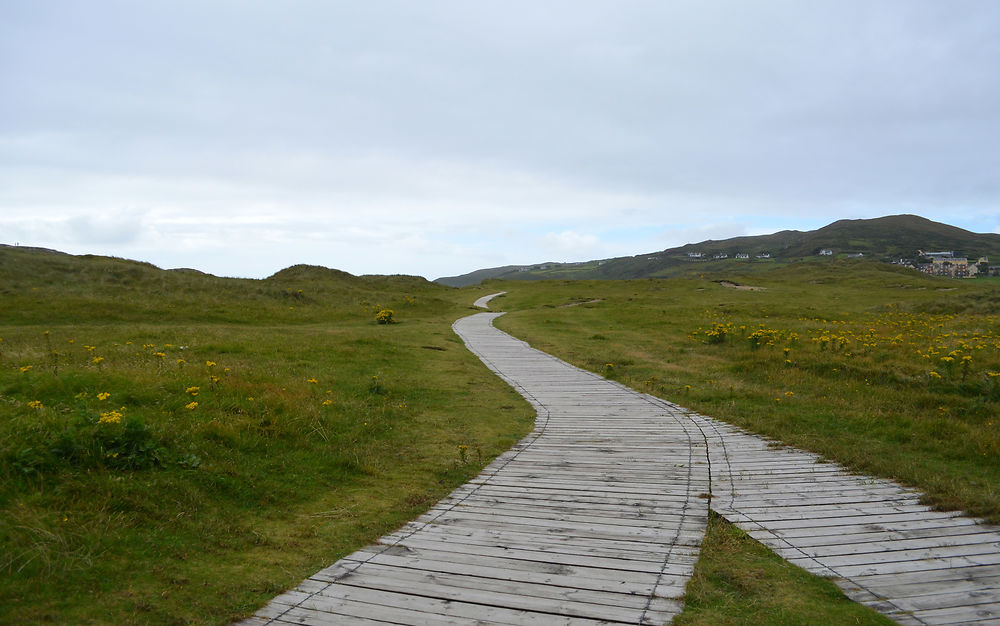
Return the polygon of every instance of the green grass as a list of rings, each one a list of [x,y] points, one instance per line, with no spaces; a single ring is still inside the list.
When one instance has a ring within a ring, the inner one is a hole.
[[[490,283],[475,289],[451,290],[411,277],[356,277],[320,268],[297,266],[266,280],[221,279],[189,271],[166,272],[135,262],[0,248],[0,515],[0,623],[225,623],[247,614],[322,567],[418,515],[530,430],[533,411],[467,351],[449,327],[480,294],[510,290],[497,304],[515,312],[497,322],[538,347],[642,389],[881,475],[892,476],[928,489],[938,503],[996,515],[997,460],[979,448],[995,445],[997,397],[986,372],[999,370],[994,343],[999,282],[929,279],[865,264],[797,265],[752,273],[624,282]],[[823,582],[787,565],[720,520],[712,520],[682,623],[811,623],[813,613],[832,623],[880,623]],[[987,342],[963,380],[959,364],[930,381],[928,365],[914,351],[970,343],[975,332]],[[815,338],[834,332],[851,340],[850,350],[821,348]],[[725,290],[714,279],[766,286],[766,291]],[[853,348],[875,323],[878,346],[866,351]],[[761,324],[774,335],[752,350],[748,338]],[[397,324],[377,325],[375,314],[390,308]],[[891,341],[911,318],[921,329],[905,328],[903,346]],[[789,368],[784,362],[791,332],[798,333]],[[717,324],[728,325],[724,342],[709,338]]]
[[[740,530],[716,515],[711,515],[700,558],[686,590],[685,610],[672,622],[679,626],[714,626],[754,624],[781,625],[835,624],[840,625],[891,625],[892,621],[870,609],[848,600],[833,582],[819,578],[783,560]]]
[[[225,623],[247,614],[317,570],[418,515],[530,430],[534,414],[525,402],[477,361],[449,328],[475,296],[405,277],[352,277],[316,268],[294,268],[264,282],[222,279],[117,260],[35,255],[15,249],[0,257],[0,529],[0,623]],[[396,324],[376,324],[376,311],[393,309]]]
[[[501,304],[512,312],[496,324],[540,348],[576,364],[750,430],[820,454],[859,471],[896,479],[926,491],[928,502],[944,509],[961,509],[994,521],[1000,520],[1000,336],[1000,293],[995,282],[935,279],[874,263],[799,263],[744,275],[721,274],[662,280],[489,284],[489,288],[510,290]],[[747,291],[720,286],[721,279],[766,289]]]

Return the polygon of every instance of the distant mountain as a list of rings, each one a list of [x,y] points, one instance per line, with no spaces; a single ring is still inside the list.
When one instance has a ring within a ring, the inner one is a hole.
[[[879,260],[916,259],[921,252],[948,251],[975,259],[984,256],[1000,257],[1000,235],[975,233],[913,215],[894,215],[874,219],[840,220],[814,231],[787,230],[767,235],[704,241],[652,253],[579,263],[552,263],[484,269],[458,276],[440,278],[435,281],[445,285],[460,286],[476,284],[488,278],[524,280],[555,279],[619,279],[669,276],[690,268],[696,263],[708,264],[707,269],[723,268],[726,263],[770,262],[818,256],[823,250],[830,251],[832,257],[860,254]]]

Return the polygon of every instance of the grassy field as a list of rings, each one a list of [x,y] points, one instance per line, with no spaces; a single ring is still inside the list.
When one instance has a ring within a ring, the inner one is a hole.
[[[464,348],[449,325],[469,312],[470,295],[407,277],[357,278],[317,268],[294,268],[266,281],[219,279],[189,272],[164,272],[132,262],[52,256],[41,260],[15,251],[0,258],[0,492],[0,623],[225,623],[254,609],[325,565],[415,517],[530,430],[534,411]],[[391,308],[396,324],[378,325],[375,314]]]
[[[923,487],[940,506],[957,506],[997,519],[997,376],[1000,366],[997,316],[1000,282],[930,279],[868,264],[803,265],[750,274],[623,282],[494,283],[456,291],[410,277],[355,277],[323,268],[294,267],[264,281],[221,279],[189,271],[165,272],[137,262],[0,249],[0,510],[0,623],[227,623],[329,563],[416,516],[531,429],[530,407],[466,351],[449,327],[478,295],[509,289],[498,305],[513,312],[497,323],[541,348],[640,389],[869,471]],[[784,563],[723,520],[711,524],[681,623],[809,623],[819,614],[832,623],[884,623],[880,617],[847,601],[830,585]],[[377,325],[376,314],[388,308],[398,323]],[[721,286],[720,280],[766,288],[754,291]]]

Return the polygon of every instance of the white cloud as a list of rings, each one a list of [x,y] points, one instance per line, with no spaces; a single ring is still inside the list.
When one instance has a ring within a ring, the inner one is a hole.
[[[545,249],[556,254],[558,258],[550,260],[592,258],[601,256],[603,247],[599,238],[595,235],[576,232],[571,230],[555,233],[547,233],[543,239],[543,245]]]
[[[266,275],[293,263],[310,262],[352,271],[452,274],[492,265],[637,254],[705,239],[821,226],[836,219],[911,212],[980,232],[1000,229],[1000,180],[996,176],[1000,127],[1000,84],[993,78],[1000,47],[1000,6],[959,0],[960,10],[931,0],[906,0],[859,6],[824,0],[808,3],[774,0],[760,6],[725,0],[707,11],[699,2],[635,2],[613,7],[598,2],[377,4],[299,2],[293,9],[261,2],[231,6],[200,2],[7,3],[0,10],[0,82],[0,240],[82,252],[113,254],[232,275]]]

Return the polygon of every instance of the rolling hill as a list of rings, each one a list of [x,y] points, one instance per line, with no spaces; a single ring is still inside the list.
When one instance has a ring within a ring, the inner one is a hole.
[[[767,235],[738,237],[722,240],[710,240],[646,254],[577,263],[551,263],[484,269],[458,276],[438,278],[435,282],[451,286],[463,286],[477,284],[487,278],[523,280],[558,279],[621,279],[669,276],[690,268],[696,263],[705,264],[715,270],[722,264],[741,262],[784,261],[817,256],[821,250],[831,250],[834,257],[859,253],[878,260],[916,259],[922,251],[950,251],[973,258],[984,256],[1000,257],[1000,235],[973,232],[913,215],[894,215],[872,219],[840,220],[813,231],[786,230]],[[750,259],[736,259],[737,254],[749,255]],[[767,259],[757,259],[762,255],[767,255]]]

